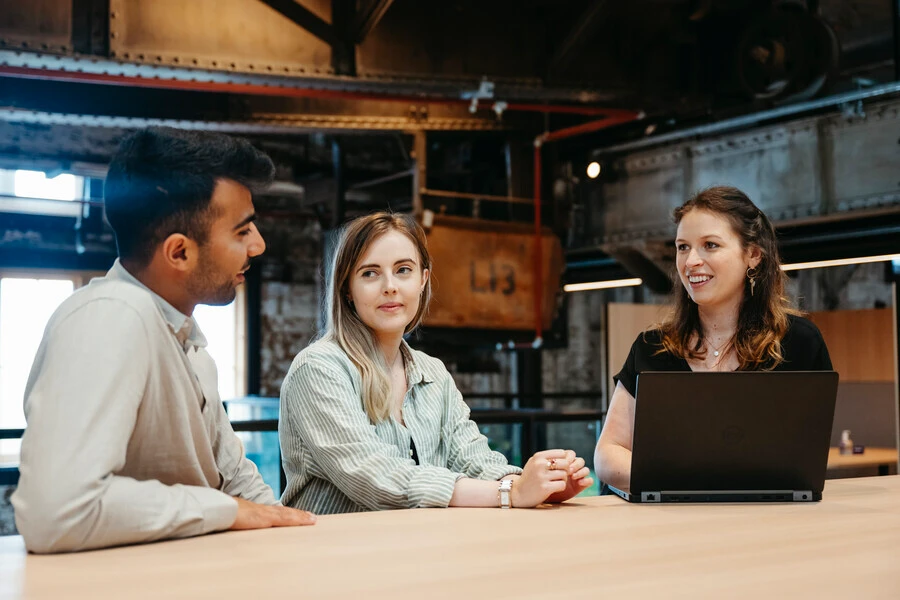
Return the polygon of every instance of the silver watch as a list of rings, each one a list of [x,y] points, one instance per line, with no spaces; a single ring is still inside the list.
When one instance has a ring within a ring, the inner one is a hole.
[[[498,482],[500,483],[498,491],[498,499],[500,508],[504,509],[508,509],[512,507],[511,500],[511,492],[513,481],[508,479]]]

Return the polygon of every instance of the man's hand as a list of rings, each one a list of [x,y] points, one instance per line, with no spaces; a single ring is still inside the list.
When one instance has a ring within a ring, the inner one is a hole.
[[[316,515],[309,512],[282,506],[272,506],[259,504],[235,497],[238,504],[238,510],[236,518],[230,529],[235,530],[246,530],[279,527],[313,525],[316,521]]]

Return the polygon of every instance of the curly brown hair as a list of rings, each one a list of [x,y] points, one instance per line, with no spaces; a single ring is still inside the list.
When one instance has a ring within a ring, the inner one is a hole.
[[[744,297],[740,306],[733,346],[739,362],[739,370],[770,370],[783,361],[781,342],[787,332],[789,315],[799,315],[784,294],[786,276],[781,268],[775,229],[764,213],[741,191],[732,187],[719,186],[705,189],[674,210],[673,216],[676,225],[692,210],[703,210],[723,216],[730,222],[744,249],[754,246],[761,251],[761,260],[754,270],[755,286],[751,294],[749,278],[745,279]],[[707,356],[703,343],[704,333],[697,304],[691,299],[683,285],[676,285],[674,308],[659,326],[662,344],[659,353],[667,352],[685,359],[703,359]]]

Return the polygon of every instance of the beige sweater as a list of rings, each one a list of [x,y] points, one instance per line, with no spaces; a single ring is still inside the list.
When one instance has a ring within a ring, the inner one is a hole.
[[[29,550],[36,552],[71,551],[203,534],[230,527],[238,508],[232,495],[267,504],[277,504],[270,488],[264,484],[254,464],[244,456],[242,444],[233,431],[218,395],[215,364],[204,348],[205,340],[194,323],[132,277],[117,261],[106,277],[95,280],[62,303],[49,322],[31,371],[25,395],[26,430],[22,443],[19,486],[12,498],[17,526]]]

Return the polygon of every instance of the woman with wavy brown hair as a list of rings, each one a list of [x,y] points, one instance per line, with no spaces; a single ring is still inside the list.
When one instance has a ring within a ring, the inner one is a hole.
[[[748,370],[801,371],[833,369],[827,348],[818,329],[791,307],[784,293],[786,277],[781,268],[775,231],[770,221],[742,191],[731,187],[713,187],[699,193],[674,211],[677,278],[681,285],[676,286],[674,307],[669,316],[655,328],[640,334],[633,344],[622,370],[615,376],[616,386],[595,453],[595,468],[600,480],[616,487],[627,486],[630,479],[631,456],[637,374],[646,371],[725,371]]]

